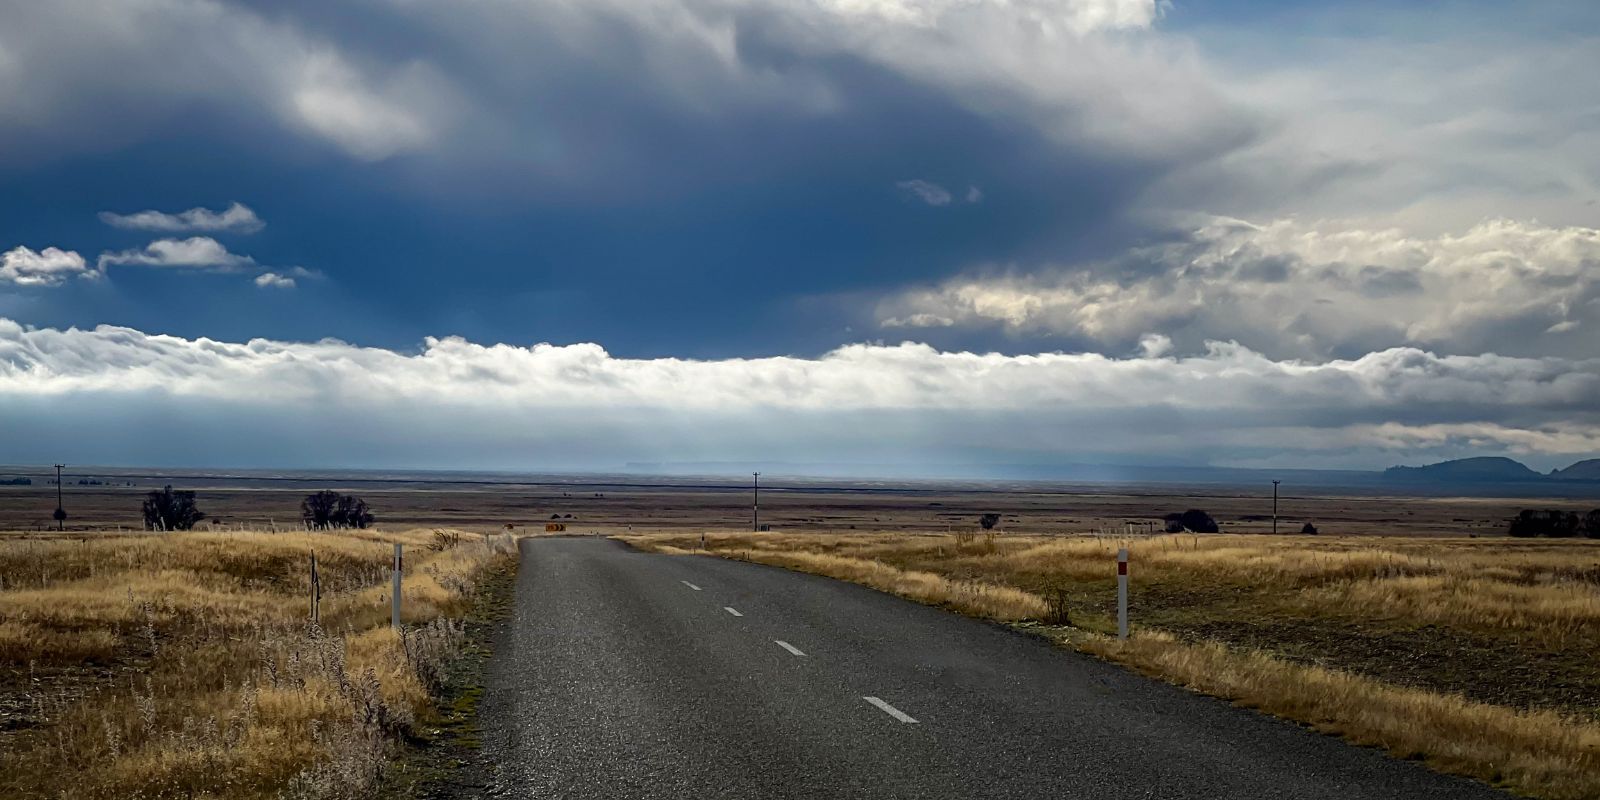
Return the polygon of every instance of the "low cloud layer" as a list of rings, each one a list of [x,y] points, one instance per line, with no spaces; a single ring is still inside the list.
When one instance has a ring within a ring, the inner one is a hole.
[[[1056,336],[1129,353],[1142,338],[1155,333],[1183,352],[1199,352],[1209,340],[1234,340],[1278,357],[1350,356],[1390,347],[1414,346],[1456,353],[1560,354],[1600,358],[1600,229],[1572,227],[1555,228],[1507,220],[1486,222],[1460,233],[1418,237],[1400,231],[1283,220],[1261,225],[1220,218],[1164,244],[1138,248],[1111,262],[1066,268],[979,271],[932,287],[911,289],[883,300],[877,312],[885,328],[994,327],[1016,336]]]
[[[48,461],[49,447],[90,448],[129,462],[220,463],[205,453],[273,453],[287,441],[313,440],[310,430],[340,430],[337,443],[317,441],[288,464],[408,464],[475,463],[514,467],[613,467],[632,460],[847,460],[1011,463],[1133,458],[1146,462],[1277,463],[1371,467],[1463,453],[1503,452],[1555,463],[1600,453],[1600,361],[1496,356],[1444,357],[1405,347],[1356,359],[1307,362],[1273,360],[1238,345],[1214,344],[1204,354],[1186,358],[1049,353],[1015,356],[938,351],[925,345],[848,345],[815,359],[785,357],[705,361],[613,358],[597,345],[480,345],[456,338],[430,339],[414,354],[330,341],[312,343],[195,341],[107,326],[88,330],[33,329],[0,319],[0,423],[23,438],[7,444],[21,460]],[[52,439],[66,407],[79,431],[119,428],[108,454],[106,441],[64,431],[65,442]],[[184,425],[199,426],[189,439],[163,438]]]
[[[125,215],[112,212],[101,212],[100,219],[107,224],[117,228],[167,233],[214,232],[254,233],[263,229],[265,224],[252,209],[235,201],[227,208],[219,212],[199,207],[176,213],[168,213],[152,210],[147,210]]]

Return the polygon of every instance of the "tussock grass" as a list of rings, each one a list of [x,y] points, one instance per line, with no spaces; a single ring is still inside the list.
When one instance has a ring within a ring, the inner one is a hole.
[[[1238,652],[1213,642],[1184,643],[1167,633],[1142,632],[1125,641],[1103,635],[1065,632],[1057,635],[1079,648],[1131,666],[1142,672],[1338,735],[1360,744],[1381,747],[1397,757],[1423,759],[1433,768],[1477,778],[1551,800],[1576,800],[1600,796],[1600,727],[1549,711],[1515,710],[1424,690],[1402,688],[1350,673],[1286,661],[1260,651]]]
[[[1004,620],[1020,620],[1040,617],[1048,610],[1045,602],[1036,595],[1010,587],[974,581],[953,580],[934,573],[899,569],[881,562],[827,554],[800,552],[764,552],[757,559],[763,563],[846,580],[929,604],[943,606],[962,613]]]
[[[0,716],[0,797],[36,798],[332,798],[364,796],[373,784],[394,741],[414,731],[462,638],[461,620],[478,574],[515,552],[511,539],[470,534],[442,541],[430,531],[319,533],[218,532],[100,535],[82,540],[0,534]],[[402,632],[389,628],[389,565],[394,541],[406,545]],[[316,550],[323,589],[321,625],[309,621],[309,553]]]
[[[1213,694],[1453,772],[1551,799],[1600,797],[1600,542],[1572,541],[1175,535],[1135,539],[899,534],[719,534],[706,536],[708,554],[782,566],[851,581],[970,615],[1029,625],[1073,646],[1205,693]],[[1116,549],[1131,549],[1135,637],[1125,643],[1112,637]],[[646,550],[698,552],[699,534],[618,537]],[[1059,622],[1065,614],[1078,628],[1034,624]]]

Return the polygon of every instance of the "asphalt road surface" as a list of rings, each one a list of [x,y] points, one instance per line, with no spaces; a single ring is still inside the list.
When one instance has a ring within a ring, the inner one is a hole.
[[[1446,799],[1505,798],[1504,794],[1148,679],[1014,632],[839,581],[715,558],[644,554],[603,539],[525,539],[514,616],[497,650],[481,710],[493,793],[511,798],[1206,798]]]

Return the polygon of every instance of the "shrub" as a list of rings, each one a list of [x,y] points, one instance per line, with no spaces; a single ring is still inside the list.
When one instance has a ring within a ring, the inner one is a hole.
[[[1058,585],[1051,588],[1046,598],[1049,607],[1044,619],[1045,624],[1058,625],[1071,625],[1070,606],[1071,600],[1070,589],[1066,586]]]
[[[171,531],[190,530],[196,524],[207,516],[197,509],[194,491],[175,491],[170,485],[159,491],[150,491],[141,505],[145,527],[151,530]]]
[[[985,513],[979,519],[979,523],[983,530],[991,530],[1001,521],[1001,515],[997,513]]]
[[[1201,533],[1219,533],[1218,523],[1206,512],[1198,509],[1191,509],[1181,513],[1168,514],[1164,518],[1167,523],[1166,531],[1170,533],[1186,532]]]
[[[1581,531],[1584,536],[1588,538],[1600,538],[1600,508],[1589,512],[1584,518]]]
[[[1301,534],[1314,535],[1318,534],[1318,530],[1314,524],[1310,522],[1306,522],[1301,529]]]
[[[1558,510],[1547,510],[1525,509],[1510,521],[1508,534],[1515,537],[1541,537],[1566,538],[1578,535],[1588,518],[1580,518],[1576,512],[1565,512]]]

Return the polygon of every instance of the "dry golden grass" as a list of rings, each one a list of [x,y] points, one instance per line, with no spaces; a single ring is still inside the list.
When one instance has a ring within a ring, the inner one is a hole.
[[[855,582],[925,603],[943,606],[962,613],[1005,620],[1018,620],[1042,616],[1046,610],[1044,601],[1036,595],[1010,587],[974,581],[953,580],[934,573],[899,569],[876,561],[810,552],[762,552],[758,560],[764,563]]]
[[[0,794],[20,798],[357,797],[370,790],[394,740],[431,709],[431,696],[463,636],[460,623],[476,576],[500,560],[515,557],[510,539],[466,534],[456,546],[438,549],[433,531],[332,533],[204,532],[91,536],[83,540],[0,535],[0,716]],[[402,633],[389,627],[389,566],[394,541],[406,545]],[[323,586],[321,626],[310,625],[308,565],[314,548]]]
[[[1437,769],[1473,777],[1550,800],[1576,800],[1600,796],[1600,726],[1547,711],[1526,711],[1469,701],[1455,695],[1397,687],[1364,676],[1281,660],[1261,651],[1239,652],[1213,642],[1190,644],[1160,631],[1142,632],[1125,641],[1099,634],[1064,633],[1061,638],[1081,649],[1126,664],[1148,674],[1342,736],[1359,744],[1380,747],[1399,757],[1422,759]]]
[[[1128,540],[1013,536],[886,534],[742,534],[708,535],[708,552],[849,580],[971,615],[1011,622],[1046,620],[1052,602],[1063,603],[1075,627],[1037,626],[1063,642],[1163,678],[1455,772],[1549,799],[1600,797],[1600,543],[1584,541],[1180,535]],[[1113,630],[1115,551],[1131,549],[1135,636],[1125,643],[1105,635]],[[699,534],[619,537],[645,549],[685,553],[699,549]]]

